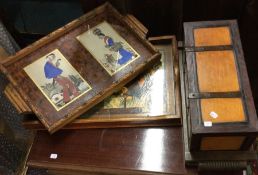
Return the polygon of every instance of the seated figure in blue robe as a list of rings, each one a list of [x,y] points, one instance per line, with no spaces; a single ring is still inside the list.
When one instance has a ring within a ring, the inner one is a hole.
[[[51,62],[53,60],[50,60],[46,62],[44,68],[45,77],[48,79],[56,78],[57,76],[62,74],[63,70],[57,67]],[[52,57],[51,53],[48,57],[50,59],[52,59],[51,55]]]
[[[114,51],[119,52],[119,53],[121,56],[122,57],[118,59],[118,64],[122,65],[126,63],[131,59],[132,59],[133,55],[130,51],[127,51],[127,50],[123,48],[122,44],[118,42],[119,43],[115,43],[111,37],[107,36],[105,36],[104,39],[105,44],[109,47]]]
[[[104,40],[104,44],[105,43],[107,48],[108,48],[112,51],[117,52],[119,53],[121,57],[117,60],[118,64],[122,65],[127,63],[127,62],[133,58],[133,53],[132,53],[129,51],[123,48],[122,42],[114,42],[114,40],[110,37],[103,34],[100,29],[96,28],[98,29],[95,29],[93,33],[99,37],[99,38]]]

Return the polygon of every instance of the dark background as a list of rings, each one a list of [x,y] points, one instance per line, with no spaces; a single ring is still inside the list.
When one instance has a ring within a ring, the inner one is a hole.
[[[130,13],[140,20],[149,30],[149,36],[169,35],[174,34],[178,40],[183,40],[183,22],[192,21],[216,20],[231,19],[237,19],[239,25],[240,33],[250,80],[257,109],[258,105],[258,76],[258,54],[258,4],[257,0],[109,0],[122,14]],[[38,0],[0,0],[0,18],[14,37],[17,42],[22,48],[28,45],[47,34],[64,25],[74,19],[102,4],[105,0]]]

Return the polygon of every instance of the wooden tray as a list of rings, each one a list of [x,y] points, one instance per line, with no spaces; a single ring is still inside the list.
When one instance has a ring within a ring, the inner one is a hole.
[[[181,124],[181,107],[179,79],[178,57],[177,50],[176,40],[175,36],[162,36],[160,37],[154,37],[149,39],[162,54],[162,62],[155,65],[151,69],[139,76],[120,91],[107,98],[102,102],[76,119],[72,122],[64,127],[64,129],[99,128],[124,127],[155,126],[166,125],[164,126],[173,125],[177,125]],[[23,125],[28,129],[40,130],[45,129],[42,124],[38,121],[34,115],[26,115],[23,121]],[[10,95],[15,94],[13,91]]]
[[[13,105],[16,109],[19,114],[23,114],[26,115],[30,114],[34,114],[32,110],[28,105],[22,98],[15,88],[10,82],[6,87],[4,91],[4,94]],[[124,20],[128,22],[143,38],[146,38],[147,32],[148,34],[148,29],[136,19],[133,15],[129,14],[127,14],[126,16],[125,14]],[[37,117],[34,115],[28,115],[30,116],[25,116],[25,118]],[[6,59],[7,55],[6,57],[1,58],[3,59]]]
[[[7,76],[9,80],[23,99],[37,116],[51,134],[56,131],[97,104],[117,90],[120,89],[143,71],[151,66],[160,59],[160,55],[152,45],[142,37],[141,33],[135,31],[131,23],[127,22],[108,2],[92,11],[52,33],[35,43],[19,52],[15,55],[1,62],[1,69]],[[44,64],[44,59],[49,62]],[[55,65],[50,61],[56,61]],[[50,83],[50,79],[55,81]],[[100,48],[96,51],[95,47]],[[113,35],[111,39],[109,35]],[[59,69],[55,69],[60,65]],[[118,55],[115,58],[114,54]]]

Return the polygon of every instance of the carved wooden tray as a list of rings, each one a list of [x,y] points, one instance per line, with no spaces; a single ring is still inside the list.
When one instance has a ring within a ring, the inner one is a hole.
[[[83,114],[72,122],[64,127],[64,129],[95,128],[125,127],[146,126],[177,125],[181,124],[181,106],[178,67],[178,60],[176,40],[175,36],[164,36],[160,37],[150,38],[150,40],[154,45],[162,54],[161,63],[157,63],[148,71],[140,75],[126,86],[122,88],[122,90],[115,93],[90,110]],[[35,116],[36,115],[25,115],[24,118],[23,125],[28,129],[40,130],[45,128]],[[16,93],[12,90],[10,84],[5,91],[7,96],[15,96]],[[23,108],[23,103],[20,102],[20,108]],[[13,98],[19,100],[18,96]]]
[[[143,38],[142,33],[136,31],[131,23],[125,20],[108,2],[92,11],[66,25],[19,52],[15,55],[1,62],[1,69],[7,76],[10,81],[21,97],[40,120],[49,132],[53,133],[103,100],[114,92],[120,89],[143,71],[151,66],[160,59],[160,55],[156,49],[147,41]]]

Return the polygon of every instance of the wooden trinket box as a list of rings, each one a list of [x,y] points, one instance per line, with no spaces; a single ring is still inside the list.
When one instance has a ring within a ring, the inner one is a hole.
[[[182,63],[183,72],[182,77],[184,79],[183,83],[186,88],[184,101],[186,102],[185,114],[184,119],[185,135],[191,151],[215,151],[238,150],[248,150],[256,137],[257,133],[257,118],[250,86],[240,39],[237,22],[234,20],[226,20],[224,21],[190,22],[184,23],[185,39],[185,59]]]
[[[177,125],[181,124],[181,103],[180,92],[179,69],[177,46],[177,42],[175,36],[161,36],[159,37],[155,37],[149,38],[149,41],[158,49],[161,54],[161,62],[153,65],[153,67],[140,75],[137,78],[117,92],[105,99],[100,103],[67,125],[62,128],[65,129],[99,128],[127,127],[156,126],[162,126]],[[20,98],[11,85],[8,85],[5,90],[5,94],[16,107],[18,110],[24,108],[23,113],[30,113],[32,112],[26,109],[29,107],[24,106],[25,102],[20,101]],[[46,129],[34,115],[24,115],[23,126],[28,129],[39,130]],[[137,25],[139,30],[141,28]]]
[[[108,3],[107,3],[64,26],[19,52],[15,55],[1,62],[1,69],[7,76],[12,85],[19,95],[47,129],[52,133],[58,130],[118,90],[142,72],[160,60],[160,53],[143,37],[143,33],[139,30],[134,29],[133,21],[129,22]]]

